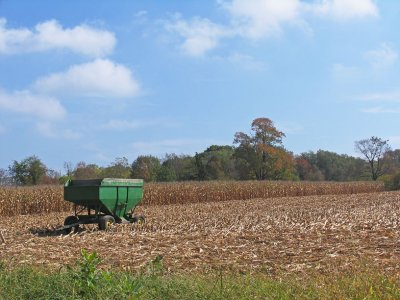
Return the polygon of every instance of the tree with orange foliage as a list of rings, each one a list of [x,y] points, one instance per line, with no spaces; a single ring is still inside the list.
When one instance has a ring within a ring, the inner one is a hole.
[[[240,166],[241,179],[256,179],[260,180],[271,179],[289,179],[293,178],[294,164],[293,156],[284,149],[282,145],[282,139],[286,135],[277,129],[269,118],[258,118],[252,121],[251,128],[252,133],[249,135],[242,132],[236,132],[234,139],[234,144],[238,144],[234,156]]]

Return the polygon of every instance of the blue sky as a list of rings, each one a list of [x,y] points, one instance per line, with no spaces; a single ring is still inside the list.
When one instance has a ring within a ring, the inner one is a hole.
[[[273,120],[277,128],[285,133],[284,146],[295,153],[321,149],[354,155],[354,141],[374,135],[387,139],[393,148],[400,148],[399,118],[400,114],[400,76],[399,60],[400,38],[400,2],[392,0],[308,0],[118,1],[32,1],[0,0],[0,168],[6,168],[13,161],[35,154],[50,168],[61,171],[64,161],[95,163],[105,167],[116,158],[126,156],[131,163],[139,154],[151,154],[161,157],[166,153],[189,154],[202,151],[212,144],[231,145],[235,131],[249,132],[251,121],[258,117],[267,117]]]

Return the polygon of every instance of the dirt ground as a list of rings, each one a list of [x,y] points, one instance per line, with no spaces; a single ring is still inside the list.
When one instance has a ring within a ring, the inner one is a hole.
[[[364,263],[385,272],[400,275],[400,191],[367,194],[299,197],[203,203],[195,204],[139,207],[136,213],[146,215],[146,224],[141,226],[133,225],[116,225],[108,232],[99,231],[95,225],[87,225],[75,234],[63,235],[54,230],[62,225],[67,213],[54,213],[46,215],[29,215],[0,219],[0,231],[4,234],[5,244],[0,240],[0,261],[13,264],[34,264],[57,268],[67,264],[74,264],[79,257],[81,247],[97,252],[101,258],[103,267],[108,268],[140,269],[160,254],[166,270],[172,272],[205,272],[220,268],[242,271],[261,271],[272,275],[278,272],[293,273],[322,272],[342,272]]]

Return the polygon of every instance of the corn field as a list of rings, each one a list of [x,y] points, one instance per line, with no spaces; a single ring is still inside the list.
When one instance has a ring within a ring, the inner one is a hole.
[[[62,226],[64,219],[70,212],[35,215],[24,215],[0,218],[0,230],[3,234],[5,243],[0,242],[0,261],[12,264],[39,264],[58,270],[67,264],[74,264],[79,257],[81,248],[97,252],[103,260],[102,267],[113,269],[141,270],[156,257],[162,257],[165,272],[214,272],[218,270],[244,272],[260,271],[272,275],[280,274],[339,273],[357,269],[358,265],[367,264],[369,268],[400,276],[400,192],[382,192],[347,195],[331,195],[242,200],[165,205],[139,206],[137,213],[146,215],[146,223],[141,226],[134,224],[117,224],[108,231],[99,231],[96,225],[83,225],[78,233],[66,235],[59,234],[54,230]]]
[[[176,204],[238,200],[244,200],[260,198],[269,199],[267,198],[286,197],[338,194],[347,194],[366,193],[383,191],[384,187],[382,183],[376,182],[308,182],[264,181],[227,181],[225,182],[213,181],[211,182],[191,182],[169,183],[150,183],[145,185],[144,192],[143,205]]]
[[[145,184],[144,191],[144,195],[141,205],[146,206],[170,204],[200,203],[205,202],[214,202],[236,200],[245,200],[259,198],[269,199],[267,198],[302,196],[340,194],[349,194],[366,193],[383,191],[383,184],[376,182],[284,182],[262,181],[231,181],[225,182],[215,181],[213,182],[194,182],[172,183],[151,183]],[[72,205],[68,202],[63,200],[63,188],[58,186],[39,186],[35,187],[0,187],[0,216],[10,216],[32,214],[37,214],[68,211],[72,209]]]

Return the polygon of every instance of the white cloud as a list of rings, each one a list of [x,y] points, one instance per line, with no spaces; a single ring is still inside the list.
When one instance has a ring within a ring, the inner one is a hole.
[[[227,58],[228,61],[243,68],[247,70],[252,70],[261,71],[266,69],[265,63],[261,61],[257,60],[253,57],[249,55],[238,53],[234,53]]]
[[[328,16],[340,20],[347,20],[365,17],[377,17],[379,14],[378,8],[372,0],[320,0],[308,3],[304,1],[296,0],[234,0],[230,2],[222,2],[222,7],[226,9],[230,14],[232,22],[246,37],[255,38],[259,38],[280,32],[284,24],[295,22],[298,26],[305,23],[301,20],[309,13],[322,17]]]
[[[55,120],[63,118],[66,114],[65,110],[58,100],[54,98],[46,96],[34,94],[28,91],[17,91],[12,93],[8,93],[4,91],[0,90],[0,110],[4,110],[27,115],[31,115],[42,119],[51,120]]]
[[[352,78],[360,74],[360,70],[356,67],[352,66],[347,66],[343,64],[339,63],[335,63],[337,64],[333,64],[331,68],[332,75],[338,79],[341,79]]]
[[[140,90],[138,82],[133,78],[130,70],[122,65],[113,63],[112,61],[103,59],[98,59],[92,62],[84,64],[71,66],[67,71],[61,73],[57,73],[38,79],[34,84],[35,89],[45,93],[93,97],[130,97],[137,96]]]
[[[110,120],[110,121],[102,126],[103,128],[113,130],[117,130],[136,129],[144,126],[144,124],[140,122],[136,121],[118,120]]]
[[[51,123],[47,122],[41,122],[36,125],[36,130],[41,134],[46,137],[50,138],[67,139],[69,140],[74,139],[79,139],[82,135],[69,129],[65,129],[61,130],[59,129],[55,129]]]
[[[140,10],[142,11],[137,11],[139,12],[135,13],[135,17],[140,18],[146,16],[147,16],[148,12],[145,10]]]
[[[364,57],[368,60],[373,67],[379,68],[393,65],[397,60],[398,58],[398,53],[387,43],[381,43],[380,47],[377,49],[371,50],[365,53]]]
[[[152,127],[157,126],[165,128],[176,128],[180,126],[177,122],[161,118],[161,119],[139,120],[119,120],[121,119],[116,120],[114,119],[109,121],[101,126],[102,128],[110,130],[115,130],[119,131],[128,130],[132,130],[145,127]]]
[[[400,102],[400,92],[394,91],[393,92],[373,93],[367,94],[360,97],[359,98],[360,100],[367,101],[386,102]]]
[[[33,30],[26,28],[10,29],[6,27],[6,19],[0,17],[0,54],[7,54],[37,52],[58,49],[67,49],[74,52],[86,55],[98,57],[110,54],[113,50],[116,43],[116,39],[113,33],[105,30],[100,30],[84,24],[70,28],[64,28],[55,20],[51,20],[37,24]]]
[[[218,45],[219,41],[222,37],[230,35],[230,32],[225,28],[212,22],[207,19],[195,18],[190,21],[183,20],[178,16],[173,21],[165,22],[164,25],[166,30],[176,33],[182,37],[183,41],[180,47],[186,54],[194,56],[201,56]]]
[[[300,0],[234,0],[229,3],[223,3],[223,7],[229,12],[233,26],[237,32],[239,34],[247,38],[258,39],[262,37],[279,33],[283,24],[289,22],[296,20],[299,17],[301,6]]]
[[[135,18],[139,19],[143,19],[147,17],[148,13],[146,10],[141,10],[136,13],[135,14]]]
[[[395,108],[377,107],[373,107],[371,108],[363,109],[362,112],[366,113],[375,114],[392,113],[396,113],[394,114],[400,113],[400,109]]]
[[[110,120],[106,123],[101,126],[103,128],[109,130],[121,131],[128,130],[134,130],[140,128],[145,128],[159,126],[157,127],[170,128],[178,128],[180,125],[176,121],[159,118],[161,119],[138,120],[123,120],[117,119]]]
[[[311,2],[307,2],[299,0],[235,0],[229,1],[217,0],[221,8],[227,12],[229,20],[226,24],[218,24],[204,18],[196,17],[189,20],[185,20],[179,15],[172,20],[164,22],[164,28],[168,31],[178,34],[182,40],[180,46],[183,51],[188,54],[194,56],[201,56],[218,46],[222,38],[230,38],[239,37],[256,40],[279,34],[283,31],[283,27],[288,24],[294,25],[309,34],[312,30],[305,20],[306,15],[316,15],[322,17],[329,17],[336,20],[348,20],[366,17],[375,17],[379,15],[378,9],[372,0],[322,0]]]
[[[255,39],[280,32],[281,24],[296,19],[300,5],[299,0],[235,0],[231,2],[220,2],[221,6],[228,11],[230,18],[230,23],[226,25],[217,24],[205,18],[196,17],[189,20],[182,19],[180,15],[176,15],[173,20],[164,22],[164,28],[168,31],[178,34],[183,40],[180,47],[186,54],[194,56],[201,56],[220,45],[220,39],[238,36]]]
[[[279,128],[284,132],[287,134],[291,134],[293,135],[301,133],[304,131],[304,126],[298,123],[289,121],[289,122],[278,123],[277,126]]]
[[[340,20],[347,20],[356,18],[371,17],[377,17],[379,14],[378,8],[372,0],[323,0],[316,3],[310,4],[306,6],[308,10],[318,15],[331,17]]]

